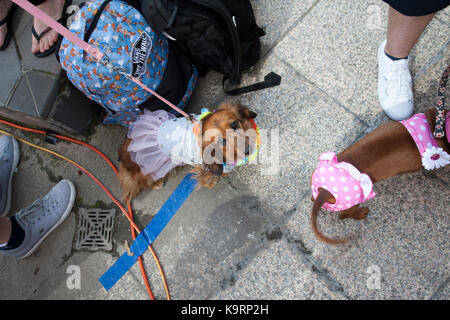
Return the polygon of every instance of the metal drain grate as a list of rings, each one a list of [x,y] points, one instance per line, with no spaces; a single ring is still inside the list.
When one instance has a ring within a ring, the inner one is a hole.
[[[80,217],[79,222],[78,234],[76,244],[76,249],[99,250],[97,249],[112,250],[112,234],[114,225],[115,209],[108,210],[98,209],[84,209],[80,208],[79,217]]]

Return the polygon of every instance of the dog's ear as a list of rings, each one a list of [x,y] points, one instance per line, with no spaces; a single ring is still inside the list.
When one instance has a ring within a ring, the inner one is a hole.
[[[250,111],[248,107],[239,103],[225,102],[224,102],[217,108],[218,112],[220,110],[228,110],[236,114],[241,120],[250,119],[254,119],[257,115],[254,111]]]
[[[242,119],[252,119],[256,118],[257,114],[249,109],[248,107],[241,104],[238,104],[237,106],[238,112]]]

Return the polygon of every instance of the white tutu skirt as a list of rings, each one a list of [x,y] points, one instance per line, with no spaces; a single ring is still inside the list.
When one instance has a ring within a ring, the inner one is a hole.
[[[158,142],[158,131],[162,124],[166,121],[174,118],[175,116],[163,110],[153,111],[145,111],[135,122],[129,125],[128,137],[132,140],[128,147],[132,161],[139,165],[140,168],[144,175],[150,175],[154,181],[161,179],[177,166],[171,159],[169,156],[162,152]]]

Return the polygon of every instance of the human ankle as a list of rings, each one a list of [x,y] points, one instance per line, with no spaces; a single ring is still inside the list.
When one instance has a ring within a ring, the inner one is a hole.
[[[387,44],[386,45],[384,49],[384,52],[388,58],[389,57],[392,61],[393,60],[407,59],[409,55],[409,52],[394,49]]]
[[[4,217],[0,217],[0,245],[2,244],[6,244],[8,241],[10,237],[11,233],[11,222],[10,218]]]
[[[1,246],[0,249],[6,250],[10,249],[14,249],[18,247],[22,244],[25,237],[25,232],[22,227],[21,227],[17,221],[14,216],[13,216],[9,218],[10,220],[11,228],[9,238],[5,243],[0,242]]]
[[[409,57],[408,56],[402,57],[396,57],[389,54],[385,51],[384,50],[385,55],[389,58],[394,61],[406,59],[405,60]]]

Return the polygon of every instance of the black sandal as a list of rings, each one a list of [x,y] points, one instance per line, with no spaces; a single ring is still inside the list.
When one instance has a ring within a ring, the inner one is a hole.
[[[7,33],[5,37],[4,43],[1,48],[0,46],[0,51],[1,51],[5,50],[8,46],[13,34],[12,25],[14,13],[17,8],[17,5],[13,4],[13,5],[10,9],[7,16],[2,20],[0,22],[0,26],[1,26],[6,23],[7,23]]]
[[[48,56],[54,52],[56,47],[57,47],[59,41],[61,40],[62,36],[58,34],[58,38],[52,46],[47,50],[43,52],[37,51],[39,52],[34,53],[35,56],[39,58],[47,57]],[[62,14],[61,18],[56,21],[64,26],[66,22],[69,15],[67,14],[67,10],[68,6],[70,6],[72,2],[72,0],[66,0],[64,5]],[[39,42],[42,37],[48,32],[52,30],[52,28],[48,27],[38,35],[36,31],[33,24],[31,29],[32,33],[32,34],[38,42]]]

